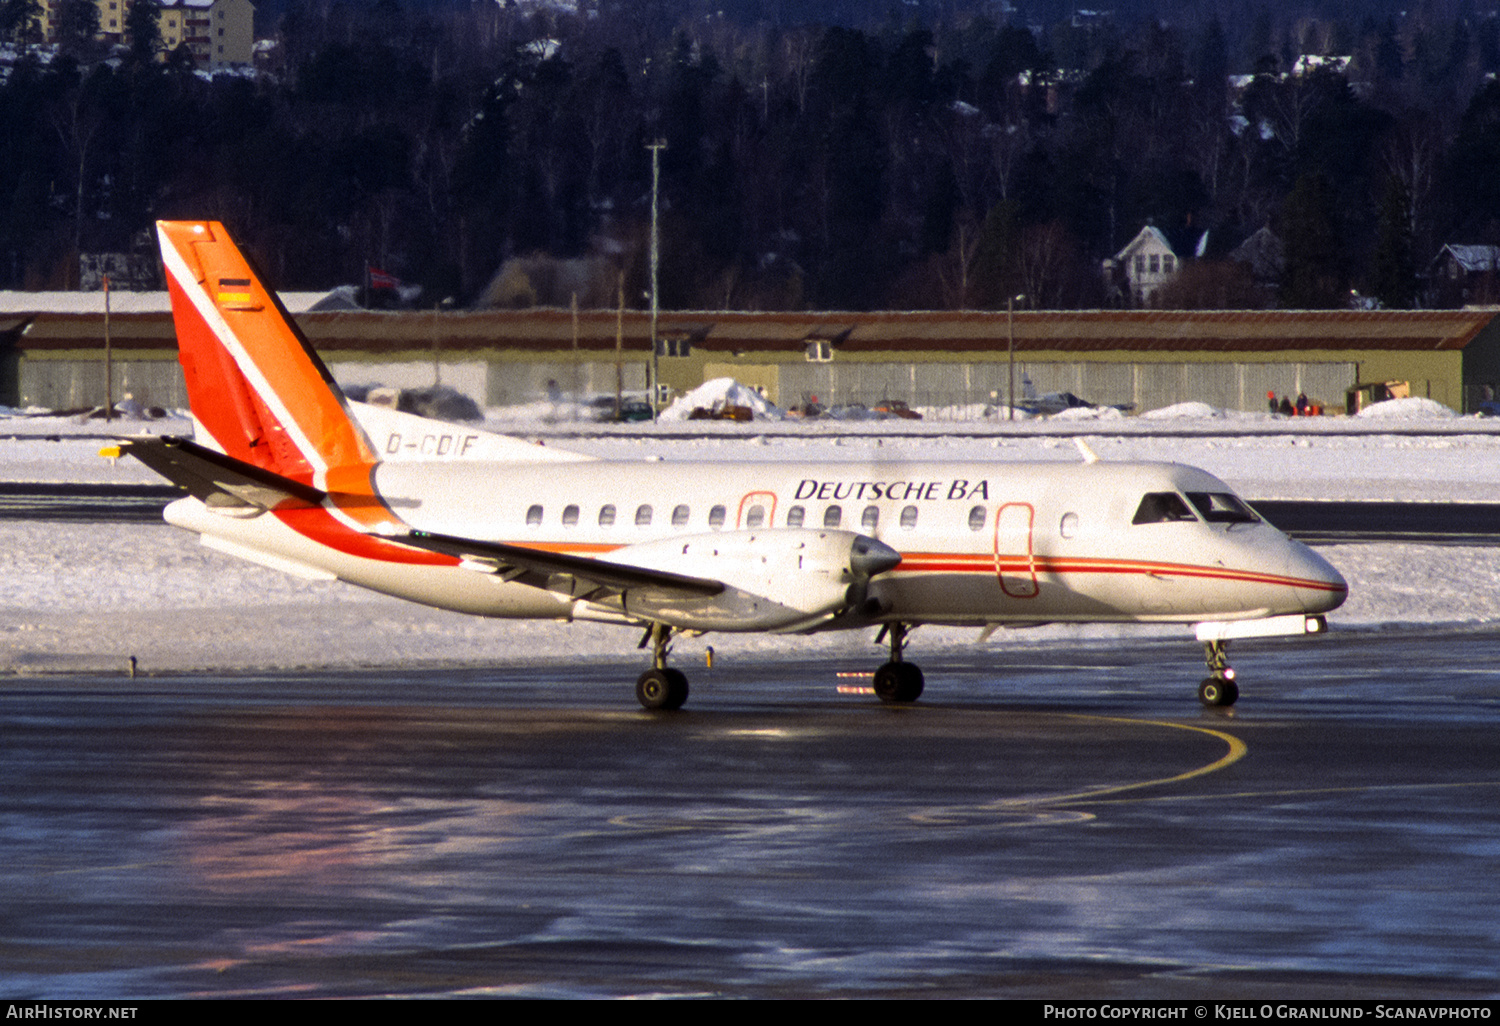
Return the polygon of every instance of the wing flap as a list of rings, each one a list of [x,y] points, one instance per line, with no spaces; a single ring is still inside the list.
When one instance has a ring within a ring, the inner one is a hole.
[[[481,541],[417,531],[393,539],[412,546],[454,556],[476,569],[483,568],[504,578],[589,601],[596,601],[603,595],[641,588],[650,588],[684,596],[709,597],[724,593],[726,586],[719,581],[505,543]]]

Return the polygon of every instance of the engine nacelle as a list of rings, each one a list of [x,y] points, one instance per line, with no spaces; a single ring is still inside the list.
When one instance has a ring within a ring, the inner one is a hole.
[[[879,540],[851,532],[832,530],[770,529],[695,535],[633,545],[610,553],[605,560],[720,581],[727,586],[724,592],[713,597],[688,596],[656,588],[633,588],[623,596],[627,615],[659,620],[689,629],[735,631],[793,630],[836,616],[864,602],[869,578],[899,565],[901,555]]]

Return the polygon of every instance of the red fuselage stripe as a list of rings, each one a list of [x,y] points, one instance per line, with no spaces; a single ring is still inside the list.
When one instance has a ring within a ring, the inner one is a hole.
[[[1259,572],[1186,564],[1079,557],[1071,559],[1041,557],[1003,556],[997,563],[992,553],[949,553],[925,552],[905,554],[893,575],[933,574],[1017,574],[1086,575],[1090,574],[1168,576],[1257,583],[1332,592],[1347,591],[1346,585],[1315,579],[1296,578]],[[304,536],[350,555],[391,562],[433,566],[456,566],[457,558],[417,550],[353,530],[320,508],[281,512],[281,519]],[[625,547],[607,543],[590,543],[507,541],[511,544],[548,552],[594,556],[616,551]]]
[[[313,542],[352,556],[389,563],[428,566],[457,566],[460,560],[453,556],[417,549],[369,534],[361,533],[333,516],[329,510],[321,507],[308,507],[298,509],[278,510],[275,515],[288,527]]]
[[[1064,559],[1041,557],[1003,556],[997,563],[992,555],[922,553],[905,556],[896,573],[913,573],[1030,574],[1075,575],[1098,574],[1191,577],[1267,584],[1333,592],[1347,591],[1347,585],[1317,579],[1296,578],[1256,571],[1160,562],[1080,558]]]

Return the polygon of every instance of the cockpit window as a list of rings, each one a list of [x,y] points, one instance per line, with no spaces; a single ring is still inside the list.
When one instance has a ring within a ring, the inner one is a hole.
[[[1144,495],[1131,523],[1136,525],[1180,521],[1196,521],[1197,517],[1181,496],[1174,492],[1157,492]]]
[[[1231,493],[1188,492],[1187,497],[1205,520],[1211,523],[1249,523],[1258,521],[1257,515],[1241,500]]]

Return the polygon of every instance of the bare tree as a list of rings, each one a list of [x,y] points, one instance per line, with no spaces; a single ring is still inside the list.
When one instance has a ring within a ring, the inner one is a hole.
[[[1437,176],[1445,148],[1441,127],[1431,119],[1412,115],[1401,119],[1386,140],[1381,154],[1382,164],[1387,175],[1401,184],[1408,202],[1407,219],[1416,252],[1430,254],[1437,249],[1431,212]]]
[[[50,111],[51,121],[65,152],[69,155],[75,173],[71,269],[69,273],[69,285],[77,284],[74,278],[78,269],[78,257],[82,250],[82,238],[89,181],[89,167],[94,145],[105,122],[105,112],[91,102],[84,84],[80,83],[57,102]]]
[[[1063,305],[1061,301],[1066,273],[1074,248],[1068,230],[1059,220],[1043,224],[1029,226],[1022,231],[1017,257],[1017,263],[1028,305],[1034,308],[1053,308]]]

